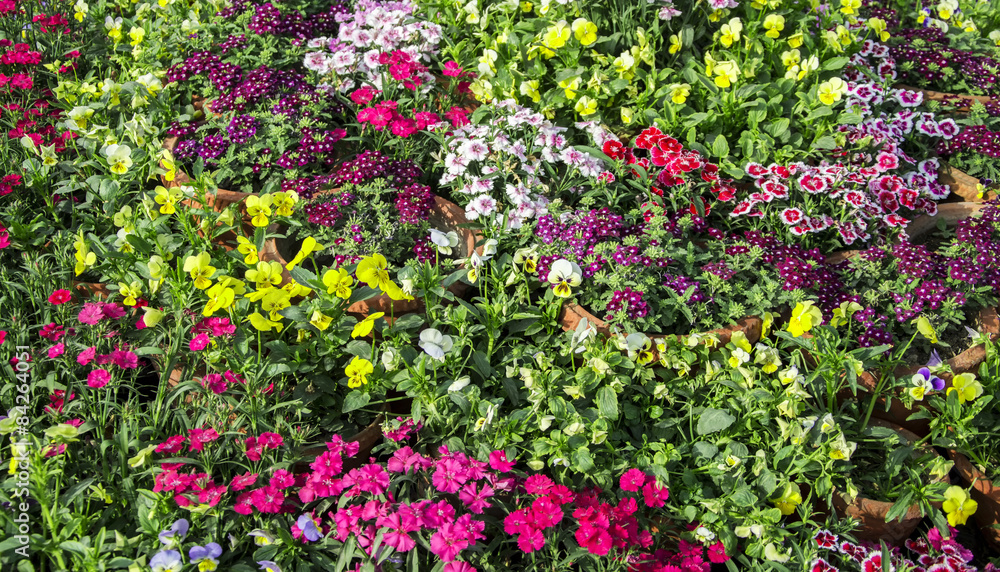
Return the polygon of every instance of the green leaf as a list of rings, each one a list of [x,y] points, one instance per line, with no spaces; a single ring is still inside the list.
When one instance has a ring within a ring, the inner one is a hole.
[[[827,150],[834,149],[837,145],[835,139],[831,136],[828,135],[820,138],[814,142],[812,146],[816,149]]]
[[[357,390],[353,390],[345,397],[342,412],[347,413],[367,406],[370,402],[371,398],[369,394]]]
[[[617,420],[619,415],[618,395],[611,386],[604,386],[597,391],[596,402],[601,415],[612,420]]]
[[[583,473],[587,473],[595,467],[592,457],[588,448],[585,446],[575,450],[572,455],[573,469],[578,472]]]
[[[724,430],[734,423],[736,419],[726,411],[712,408],[708,408],[703,411],[699,418],[696,430],[699,435],[704,435]]]
[[[821,70],[826,71],[842,69],[848,64],[850,60],[846,57],[841,56],[839,57],[835,57],[824,61],[821,67]]]
[[[790,120],[787,118],[779,118],[768,123],[765,128],[765,131],[773,137],[778,138],[784,133],[788,131],[790,124]]]
[[[711,443],[704,441],[698,441],[693,444],[693,448],[696,456],[708,460],[712,459],[717,455],[719,450],[717,446]]]
[[[730,148],[727,140],[723,135],[719,135],[714,140],[711,147],[713,155],[720,158],[728,157],[730,152]]]

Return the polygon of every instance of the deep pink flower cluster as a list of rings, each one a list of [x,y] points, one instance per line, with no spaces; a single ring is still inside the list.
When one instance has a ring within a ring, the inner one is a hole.
[[[215,394],[223,394],[228,388],[229,384],[245,385],[245,379],[240,375],[235,373],[230,370],[227,370],[221,374],[215,373],[209,373],[204,375],[201,382],[202,386],[207,388]]]
[[[423,424],[414,420],[410,417],[404,419],[398,416],[395,421],[398,425],[392,429],[383,429],[383,435],[388,439],[397,442],[401,442],[408,439],[423,428]]]
[[[247,458],[252,461],[259,461],[265,449],[275,450],[282,445],[284,441],[282,436],[276,433],[270,432],[266,432],[257,437],[250,436],[246,438],[245,442]]]
[[[192,335],[196,335],[204,333],[212,337],[231,336],[235,334],[236,326],[232,323],[228,317],[208,317],[203,319],[193,326],[191,330]]]
[[[419,131],[439,125],[440,119],[437,113],[413,110],[412,117],[406,117],[398,111],[398,102],[390,100],[384,100],[373,106],[365,107],[359,110],[357,116],[359,123],[369,123],[376,131],[383,131],[387,126],[393,134],[399,137],[406,138]]]
[[[85,302],[77,317],[79,322],[86,325],[95,325],[106,319],[111,321],[120,319],[125,316],[125,311],[124,307],[116,303],[94,302]]]

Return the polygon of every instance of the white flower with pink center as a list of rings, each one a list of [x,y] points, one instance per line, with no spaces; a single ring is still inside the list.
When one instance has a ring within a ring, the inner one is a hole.
[[[466,208],[466,215],[469,220],[477,220],[480,216],[489,217],[496,211],[496,201],[488,195],[480,195],[473,199]]]
[[[803,222],[804,212],[797,208],[786,208],[780,213],[781,220],[787,225],[796,225]]]

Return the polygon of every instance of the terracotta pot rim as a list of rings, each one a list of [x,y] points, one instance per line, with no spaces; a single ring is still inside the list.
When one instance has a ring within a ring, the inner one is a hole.
[[[954,467],[964,482],[971,485],[975,481],[974,487],[981,493],[996,502],[1000,503],[1000,487],[996,487],[992,485],[993,480],[988,476],[977,468],[963,453],[953,449],[948,449],[948,455],[955,463]]]
[[[558,320],[564,331],[573,331],[581,320],[586,319],[601,335],[611,336],[611,325],[595,316],[581,305],[573,302],[563,303]],[[755,343],[759,339],[763,321],[759,316],[745,316],[734,324],[702,333],[713,333],[719,335],[720,339],[724,339],[723,343],[727,343],[732,334],[738,331],[744,332],[751,343]],[[679,340],[682,336],[678,334],[646,333],[649,338],[654,339],[672,336]]]

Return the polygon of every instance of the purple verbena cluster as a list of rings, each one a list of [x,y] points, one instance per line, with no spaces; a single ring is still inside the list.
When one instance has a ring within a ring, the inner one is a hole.
[[[334,226],[343,216],[341,209],[352,204],[355,198],[351,193],[344,191],[339,192],[331,192],[325,195],[323,201],[314,201],[305,205],[303,211],[307,216],[308,223],[329,227]]]
[[[998,78],[995,71],[1000,64],[990,56],[948,46],[949,41],[944,32],[937,28],[917,29],[901,29],[893,32],[894,37],[908,40],[890,47],[890,54],[897,62],[910,62],[909,66],[899,68],[901,79],[907,82],[918,81],[922,83],[928,82],[932,85],[946,85],[958,77],[988,94],[999,94],[997,86]],[[928,47],[916,47],[911,43],[913,39],[921,39],[928,43]],[[954,71],[950,77],[944,74],[944,67]]]
[[[992,131],[985,125],[966,126],[956,137],[949,141],[943,140],[939,142],[937,150],[939,154],[947,156],[964,151],[970,151],[993,158],[1000,158],[1000,132]]]
[[[283,13],[270,3],[258,4],[243,0],[234,0],[229,6],[216,14],[220,18],[227,19],[234,18],[252,9],[254,12],[247,27],[251,31],[259,35],[272,35],[306,39],[329,33],[336,30],[336,20],[337,16],[348,12],[346,5],[341,2],[333,2],[326,11],[309,15],[304,15],[298,12]]]
[[[569,217],[561,223],[555,221],[554,217],[547,215],[540,217],[536,229],[536,235],[547,244],[551,244],[556,240],[564,241],[570,246],[567,256],[571,252],[573,257],[581,259],[593,253],[594,247],[599,243],[621,238],[630,234],[634,234],[637,229],[629,229],[624,225],[622,217],[613,213],[608,207],[598,210],[594,210],[574,216]]]
[[[435,203],[435,198],[429,186],[413,183],[398,189],[398,195],[395,205],[400,215],[400,219],[403,224],[418,224],[424,221],[428,220]]]
[[[663,286],[669,288],[679,295],[684,295],[689,288],[693,287],[694,289],[688,301],[690,303],[706,302],[711,303],[714,299],[701,291],[701,286],[697,280],[681,275],[677,276],[666,274]]]
[[[606,307],[607,316],[606,320],[612,320],[614,314],[624,309],[629,318],[634,320],[642,318],[648,314],[649,310],[648,304],[643,299],[644,293],[640,291],[634,291],[629,286],[622,290],[615,290],[613,295]]]

